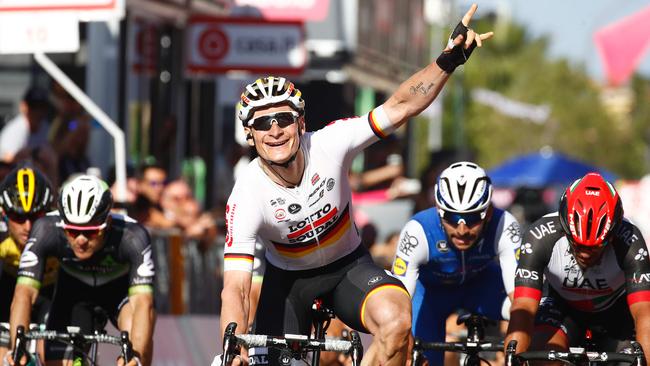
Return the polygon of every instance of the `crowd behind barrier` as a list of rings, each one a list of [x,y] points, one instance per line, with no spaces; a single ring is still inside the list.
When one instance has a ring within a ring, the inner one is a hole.
[[[212,245],[205,246],[200,244],[197,240],[184,238],[180,230],[176,229],[150,229],[151,240],[156,264],[155,302],[157,313],[178,315],[185,314],[220,314],[220,294],[222,286],[222,264],[224,237],[218,237]]]

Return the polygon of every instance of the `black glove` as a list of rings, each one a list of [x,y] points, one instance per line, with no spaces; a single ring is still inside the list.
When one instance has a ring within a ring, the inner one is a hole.
[[[455,69],[457,67],[463,64],[467,61],[477,44],[475,39],[466,50],[464,47],[464,43],[467,38],[467,34],[468,28],[460,22],[459,22],[450,36],[447,47],[452,48],[449,50],[443,51],[436,61],[437,65],[443,70],[448,73],[452,73]],[[458,35],[462,35],[463,39],[461,45],[454,45],[454,40]]]

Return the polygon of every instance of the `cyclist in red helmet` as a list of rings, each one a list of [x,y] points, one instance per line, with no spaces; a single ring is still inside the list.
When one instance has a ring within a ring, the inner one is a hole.
[[[616,189],[599,174],[589,173],[569,186],[562,196],[558,212],[546,215],[532,224],[524,235],[519,255],[519,264],[515,274],[515,289],[506,344],[512,340],[518,340],[517,353],[528,349],[543,350],[568,350],[568,346],[581,346],[586,330],[590,329],[599,351],[618,351],[635,338],[646,351],[650,350],[650,263],[646,244],[638,228],[624,218],[621,201]]]

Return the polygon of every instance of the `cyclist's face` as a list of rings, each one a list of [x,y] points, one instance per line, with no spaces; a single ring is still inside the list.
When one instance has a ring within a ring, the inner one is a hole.
[[[17,245],[21,251],[24,247],[29,237],[33,222],[38,218],[44,215],[44,211],[42,214],[29,216],[19,216],[7,215],[8,221],[8,230],[11,237]]]
[[[472,215],[468,215],[467,219],[462,219],[462,215],[456,216],[451,214],[449,218],[442,217],[441,221],[446,232],[453,245],[459,250],[461,251],[470,249],[480,237],[485,223],[491,215],[491,210],[489,209],[484,219],[478,220],[473,219]]]
[[[479,237],[482,231],[483,225],[482,221],[469,226],[464,223],[454,225],[443,220],[442,220],[445,230],[453,245],[459,250],[467,250],[472,247]]]
[[[252,134],[253,139],[248,140],[249,144],[255,147],[261,158],[275,162],[280,164],[286,162],[298,150],[300,133],[304,132],[304,122],[301,117],[296,117],[296,123],[291,123],[283,127],[279,117],[277,121],[272,121],[270,129],[256,129],[254,125],[250,128],[246,127],[246,133]],[[283,114],[295,112],[291,107],[284,105],[260,109],[254,113],[253,119],[269,115],[283,113]],[[260,123],[260,127],[268,128]]]
[[[71,248],[78,259],[85,260],[91,257],[103,247],[106,228],[102,229],[96,230],[72,230],[64,229],[65,235]]]
[[[571,248],[573,252],[573,255],[578,265],[583,269],[588,268],[598,263],[602,256],[607,245],[595,246],[585,246],[576,244],[571,242],[570,239]]]

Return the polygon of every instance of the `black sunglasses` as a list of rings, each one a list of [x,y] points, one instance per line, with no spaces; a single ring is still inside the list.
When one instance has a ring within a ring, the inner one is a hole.
[[[89,229],[85,230],[75,229],[64,229],[67,234],[73,238],[77,238],[78,236],[83,235],[88,239],[91,240],[99,236],[102,231],[102,229]]]
[[[448,211],[440,210],[442,218],[448,223],[454,226],[458,226],[462,222],[469,226],[473,226],[482,221],[486,216],[484,212],[460,213],[452,212]]]
[[[253,129],[260,131],[267,131],[271,129],[274,122],[281,128],[284,128],[296,122],[298,117],[298,113],[294,112],[286,111],[288,112],[280,112],[272,114],[261,116],[253,119],[249,124]]]
[[[22,224],[29,220],[29,221],[33,222],[42,217],[45,216],[45,212],[40,212],[36,213],[26,214],[6,213],[9,220],[15,222],[19,224]]]

